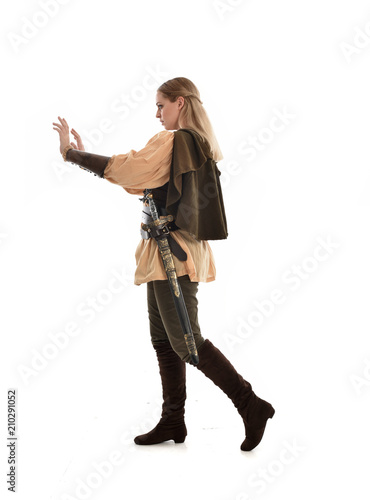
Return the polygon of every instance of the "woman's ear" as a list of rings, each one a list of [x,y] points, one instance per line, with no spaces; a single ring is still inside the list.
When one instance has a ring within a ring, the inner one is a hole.
[[[178,108],[179,110],[182,109],[182,108],[184,104],[184,98],[181,96],[180,95],[177,99],[178,104]]]

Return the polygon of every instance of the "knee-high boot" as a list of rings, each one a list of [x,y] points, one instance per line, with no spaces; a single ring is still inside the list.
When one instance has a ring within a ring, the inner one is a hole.
[[[208,339],[198,348],[199,356],[199,364],[195,367],[200,370],[218,386],[232,401],[243,419],[246,435],[245,439],[241,445],[242,451],[249,451],[255,448],[262,439],[268,418],[272,418],[275,412],[271,404],[258,397],[252,390],[251,384],[242,378],[223,354]]]
[[[184,420],[186,392],[186,387],[185,383],[186,375],[186,369],[185,364],[172,348],[170,342],[164,342],[154,346],[157,355],[163,391],[163,402],[161,419],[154,429],[147,433],[136,437],[133,441],[139,445],[146,445],[157,444],[169,440],[173,440],[177,443],[183,443],[187,434],[187,431]]]

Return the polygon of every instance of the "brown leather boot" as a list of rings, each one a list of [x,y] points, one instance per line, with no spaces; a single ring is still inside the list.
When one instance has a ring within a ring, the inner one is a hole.
[[[157,355],[163,391],[163,401],[161,419],[154,429],[145,434],[135,437],[134,442],[139,445],[148,445],[161,443],[169,440],[173,440],[177,443],[183,443],[187,434],[187,431],[184,420],[186,392],[186,387],[185,383],[186,375],[186,369],[185,364],[172,348],[170,342],[164,342],[154,346]]]
[[[268,418],[272,418],[275,412],[271,404],[258,397],[252,390],[251,384],[245,380],[237,373],[235,369],[223,354],[207,339],[198,349],[199,357],[199,362],[196,368],[200,370],[218,386],[230,398],[242,417],[245,427],[246,437],[241,446],[242,451],[249,451],[255,448],[262,439]]]

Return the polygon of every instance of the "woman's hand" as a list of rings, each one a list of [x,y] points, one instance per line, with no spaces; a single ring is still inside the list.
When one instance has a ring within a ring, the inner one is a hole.
[[[60,120],[61,124],[52,122],[56,126],[52,128],[58,131],[60,139],[60,152],[62,153],[66,146],[70,144],[69,132],[69,128],[67,123],[65,119],[61,119],[58,115],[58,119]]]
[[[71,146],[72,145],[74,149],[76,149],[80,151],[85,151],[85,149],[80,136],[72,127],[71,132],[77,142],[77,147],[76,144],[73,142],[71,142]]]

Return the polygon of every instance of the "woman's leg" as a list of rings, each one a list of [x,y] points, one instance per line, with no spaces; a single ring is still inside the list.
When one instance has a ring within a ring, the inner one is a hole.
[[[244,379],[235,369],[226,357],[207,339],[199,349],[199,362],[196,368],[201,371],[231,399],[234,405],[243,419],[246,435],[245,439],[241,445],[242,451],[250,451],[256,447],[262,439],[266,425],[268,419],[273,417],[275,411],[271,404],[264,400],[259,398],[252,390],[251,384]]]
[[[159,314],[169,341],[173,349],[183,361],[190,362],[190,356],[185,341],[184,336],[172,296],[168,281],[166,280],[155,280],[153,284],[155,299],[158,309]],[[205,340],[202,336],[198,320],[198,304],[197,295],[199,282],[191,282],[188,275],[178,277],[184,298],[197,349],[203,344]],[[160,339],[159,333],[157,329],[153,327],[154,342]]]
[[[138,436],[134,439],[135,443],[141,445],[157,444],[172,439],[179,444],[184,441],[187,434],[184,418],[186,393],[185,379],[186,377],[185,364],[174,351],[168,339],[158,308],[154,292],[153,282],[147,282],[147,290],[148,312],[149,317],[151,340],[157,356],[158,361],[163,393],[163,402],[161,419],[155,428],[146,434]]]
[[[199,364],[195,366],[214,382],[232,401],[243,419],[246,433],[246,437],[241,446],[242,451],[249,451],[255,448],[262,439],[268,418],[272,418],[275,412],[271,404],[259,398],[252,390],[251,384],[244,379],[234,368],[224,355],[208,339],[204,340],[201,334],[198,319],[197,309],[198,303],[196,296],[198,288],[198,282],[191,282],[187,275],[179,278],[182,289],[199,355]],[[154,347],[164,345],[166,335],[173,349],[172,353],[176,352],[177,359],[182,363],[186,361],[191,363],[167,280],[160,280],[152,282],[152,287],[148,287],[148,300],[152,342]],[[173,439],[171,436],[166,439]]]

